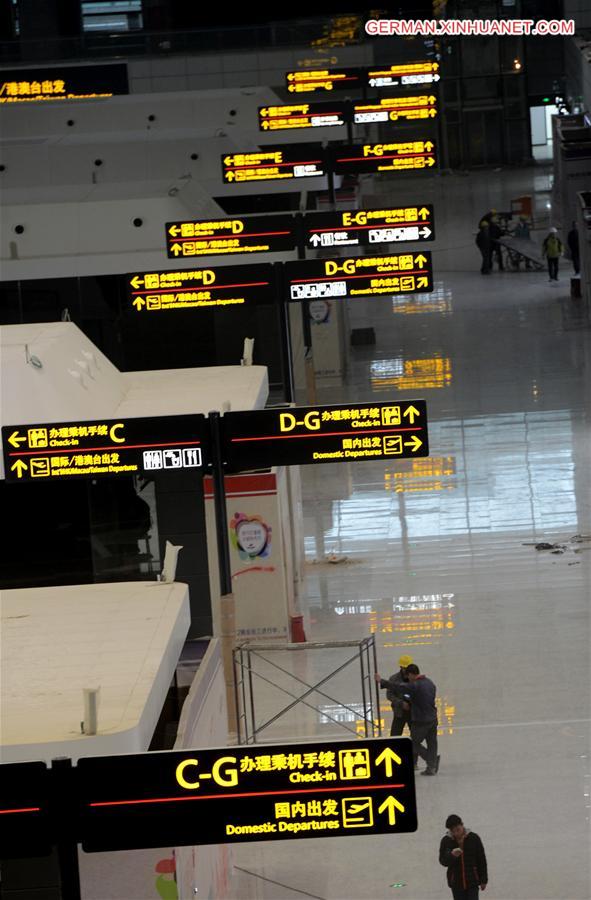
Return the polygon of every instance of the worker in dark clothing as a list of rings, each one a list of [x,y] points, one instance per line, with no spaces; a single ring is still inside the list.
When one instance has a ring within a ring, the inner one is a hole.
[[[447,881],[452,893],[454,900],[477,900],[479,889],[485,891],[488,882],[487,863],[483,845],[479,836],[464,826],[459,815],[451,814],[446,821],[447,834],[441,839],[439,854],[439,862],[447,868]]]
[[[579,236],[576,222],[573,221],[571,230],[568,232],[567,239],[567,243],[570,253],[575,275],[579,275],[580,271],[580,259]]]
[[[388,680],[382,679],[379,686],[387,691],[386,697],[391,703],[393,711],[393,716],[390,734],[392,736],[401,736],[406,725],[410,728],[410,704],[406,701],[395,694],[392,689],[392,685],[408,684],[408,679],[406,673],[406,667],[414,662],[410,655],[402,655],[399,659],[399,671],[392,675]]]
[[[482,257],[481,274],[486,275],[491,274],[492,260],[492,243],[490,235],[490,227],[488,221],[484,219],[480,222],[479,230],[476,237],[476,243],[480,251]]]
[[[499,271],[504,270],[504,266],[502,254],[502,249],[498,239],[502,236],[503,231],[499,224],[498,216],[492,215],[489,222],[489,233],[492,244],[491,267],[492,269],[492,259],[496,259],[498,265]]]
[[[437,752],[437,729],[438,723],[437,712],[435,704],[436,686],[430,679],[420,673],[419,667],[411,663],[406,668],[408,683],[396,684],[390,683],[392,693],[400,697],[410,704],[411,718],[410,729],[415,767],[419,756],[428,764],[421,774],[426,775],[436,775],[438,771],[440,758]],[[380,685],[383,679],[377,672],[374,677]],[[426,747],[422,746],[425,740]]]

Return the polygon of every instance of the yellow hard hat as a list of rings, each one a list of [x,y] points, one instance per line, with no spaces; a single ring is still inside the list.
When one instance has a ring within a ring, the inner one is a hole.
[[[413,663],[413,658],[409,655],[402,655],[399,659],[399,665],[401,668],[405,668],[409,665]]]

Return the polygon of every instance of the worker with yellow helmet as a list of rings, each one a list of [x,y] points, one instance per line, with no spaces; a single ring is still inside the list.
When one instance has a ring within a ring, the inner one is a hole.
[[[401,736],[406,724],[410,731],[410,705],[400,697],[396,695],[392,689],[392,685],[399,685],[409,682],[406,673],[406,667],[413,663],[413,658],[409,655],[404,654],[399,659],[399,671],[392,675],[388,680],[384,679],[380,679],[380,687],[386,690],[386,695],[391,704],[393,711],[393,716],[390,734],[392,736]]]

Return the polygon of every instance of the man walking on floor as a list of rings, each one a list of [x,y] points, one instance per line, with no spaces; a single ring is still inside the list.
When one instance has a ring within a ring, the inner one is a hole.
[[[438,718],[435,704],[436,686],[429,678],[421,674],[418,666],[411,663],[406,668],[408,683],[396,684],[390,682],[392,693],[410,703],[411,720],[410,727],[415,767],[419,756],[428,764],[421,775],[436,775],[439,768],[439,761],[437,735]],[[383,679],[378,672],[374,676],[377,683],[382,684]]]
[[[459,815],[451,814],[446,821],[447,834],[442,838],[440,845],[439,858],[441,865],[447,867],[447,881],[452,893],[454,900],[478,900],[479,889],[485,891],[488,882],[487,863],[483,845],[479,836],[464,826]]]

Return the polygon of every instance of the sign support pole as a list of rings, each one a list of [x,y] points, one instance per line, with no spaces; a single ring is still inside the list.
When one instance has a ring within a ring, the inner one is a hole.
[[[72,759],[64,757],[52,759],[52,769],[55,773],[55,790],[52,797],[52,802],[54,806],[54,815],[60,818],[59,837],[56,846],[60,877],[60,893],[62,900],[81,900],[81,891],[78,852],[78,847],[73,831],[73,824],[75,820],[75,811],[70,808],[74,805],[72,789]]]
[[[313,352],[310,307],[308,299],[301,302],[302,327],[304,354],[306,393],[307,403],[312,406],[316,404],[317,398],[315,371]],[[306,260],[306,253],[304,245],[301,242],[298,246],[298,259],[302,260]]]
[[[233,593],[228,535],[224,465],[223,460],[220,427],[220,413],[212,410],[208,417],[210,428],[212,473],[217,551],[219,570],[220,594],[220,617],[214,616],[214,620],[219,622],[219,637],[221,644],[224,674],[229,735],[234,735],[237,724],[237,716],[235,675],[233,661],[233,652],[235,640],[235,602]]]

